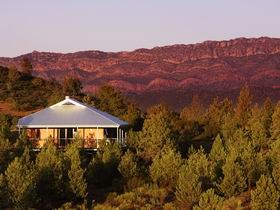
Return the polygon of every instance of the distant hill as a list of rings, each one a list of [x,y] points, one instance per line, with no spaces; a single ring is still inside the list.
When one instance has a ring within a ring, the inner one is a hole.
[[[34,74],[47,79],[54,78],[60,81],[67,75],[71,75],[80,78],[83,83],[85,92],[93,92],[101,85],[106,83],[116,87],[136,101],[142,107],[146,107],[154,103],[165,102],[175,109],[180,108],[190,101],[192,94],[199,94],[207,104],[214,96],[228,97],[235,99],[238,94],[240,87],[247,83],[253,89],[253,93],[257,101],[261,101],[264,97],[269,96],[275,101],[280,100],[280,38],[272,38],[262,37],[248,39],[242,38],[226,41],[207,41],[199,44],[181,45],[177,45],[162,47],[158,47],[151,49],[140,49],[130,52],[119,52],[115,53],[96,51],[87,51],[63,54],[62,53],[34,52],[14,58],[0,58],[0,65],[5,66],[18,65],[22,57],[28,57],[32,62],[34,69]]]

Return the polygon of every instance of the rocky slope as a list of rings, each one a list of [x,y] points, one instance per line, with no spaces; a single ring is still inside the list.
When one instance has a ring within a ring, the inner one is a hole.
[[[62,54],[60,53],[34,52],[14,58],[0,58],[0,65],[6,66],[13,65],[18,65],[23,56],[29,57],[32,62],[34,69],[34,74],[46,78],[54,78],[61,81],[66,75],[70,75],[78,77],[83,81],[84,89],[89,92],[94,92],[98,86],[106,83],[115,86],[131,97],[143,107],[145,107],[153,103],[166,102],[176,109],[189,102],[192,94],[200,94],[203,99],[208,102],[215,96],[227,96],[235,99],[240,87],[246,84],[250,85],[254,91],[256,100],[260,100],[266,96],[270,96],[275,101],[280,99],[280,39],[274,38],[260,37],[262,38],[250,39],[242,38],[226,41],[207,41],[199,44],[183,45],[177,45],[162,47],[158,47],[151,49],[140,49],[130,52],[124,52],[110,53],[98,51],[85,51],[73,53]]]

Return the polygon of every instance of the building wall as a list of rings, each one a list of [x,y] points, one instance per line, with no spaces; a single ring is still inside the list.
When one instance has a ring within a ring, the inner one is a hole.
[[[57,129],[53,129],[53,128],[46,129],[44,128],[45,129],[40,129],[40,139],[45,140],[49,138],[57,138]]]
[[[83,144],[85,148],[95,148],[99,147],[105,137],[103,128],[78,128],[78,135],[80,140],[83,141]],[[57,138],[59,138],[58,133],[59,133],[58,129],[54,128],[47,128],[49,129],[44,128],[40,128],[39,134],[39,138],[35,140],[32,140],[34,147],[41,148],[48,140],[57,143]],[[28,129],[26,133],[32,133],[32,129]],[[31,135],[28,135],[29,138],[33,139]]]

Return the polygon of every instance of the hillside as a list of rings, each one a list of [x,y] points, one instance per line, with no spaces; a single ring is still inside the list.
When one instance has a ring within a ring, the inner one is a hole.
[[[183,45],[177,45],[162,47],[158,47],[151,49],[140,49],[130,52],[119,52],[115,53],[96,51],[87,51],[63,54],[59,53],[39,52],[35,51],[28,54],[13,58],[0,58],[0,65],[5,66],[18,65],[22,57],[28,57],[32,62],[34,69],[34,74],[47,79],[54,78],[60,81],[67,75],[72,75],[81,79],[83,83],[85,92],[93,92],[101,85],[106,83],[116,87],[121,90],[139,103],[141,107],[146,107],[154,103],[165,102],[169,104],[176,109],[180,108],[185,104],[189,102],[192,94],[198,94],[207,102],[215,96],[227,96],[235,99],[241,86],[247,84],[252,87],[256,100],[261,101],[264,97],[269,96],[275,101],[280,99],[280,39],[263,37],[250,39],[242,38],[226,41],[207,41],[199,44]]]
[[[41,108],[53,103],[62,98],[62,94],[61,87],[57,82],[45,80],[41,78],[35,77],[29,74],[22,72],[17,71],[17,70],[12,68],[10,69],[0,66],[0,112],[5,114],[9,114],[13,116],[22,116]]]

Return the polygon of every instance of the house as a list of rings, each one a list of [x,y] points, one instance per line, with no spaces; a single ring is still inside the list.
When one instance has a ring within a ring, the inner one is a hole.
[[[125,135],[125,129],[129,126],[127,122],[123,121],[116,117],[80,102],[66,95],[65,100],[64,100],[47,108],[19,119],[17,126],[20,132],[24,129],[26,129],[28,139],[33,142],[34,148],[39,149],[49,140],[59,148],[63,148],[64,147],[75,138],[79,139],[82,142],[83,148],[92,149],[98,149],[102,143],[116,141],[123,145],[124,145]]]

